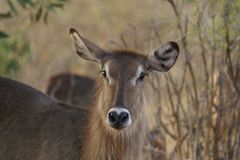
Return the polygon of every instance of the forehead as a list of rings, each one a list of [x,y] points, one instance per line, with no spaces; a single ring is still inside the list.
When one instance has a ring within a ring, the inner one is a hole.
[[[120,73],[125,72],[123,73],[130,72],[136,72],[137,68],[138,68],[141,66],[145,69],[147,64],[146,63],[146,57],[135,52],[125,51],[115,51],[117,52],[113,52],[106,60],[104,64],[104,66],[106,66],[108,67],[110,72],[112,73],[116,72]]]

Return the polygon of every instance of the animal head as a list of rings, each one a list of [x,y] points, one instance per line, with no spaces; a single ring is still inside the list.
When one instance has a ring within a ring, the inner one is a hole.
[[[165,72],[169,70],[175,63],[179,53],[179,48],[177,42],[169,42],[157,49],[152,53],[147,56],[141,55],[137,53],[130,51],[118,51],[108,52],[81,36],[76,30],[71,28],[70,30],[70,34],[73,40],[77,54],[84,59],[98,63],[100,65],[102,82],[101,90],[98,96],[99,100],[96,110],[97,113],[99,113],[99,117],[102,121],[105,126],[111,129],[115,129],[119,131],[129,128],[129,126],[136,124],[140,118],[143,111],[143,103],[144,99],[142,90],[143,88],[144,78],[154,70],[161,72]]]

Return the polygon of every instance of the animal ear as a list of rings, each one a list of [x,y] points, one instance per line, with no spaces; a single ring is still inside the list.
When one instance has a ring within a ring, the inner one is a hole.
[[[93,43],[86,39],[81,36],[75,29],[71,28],[70,28],[69,32],[73,40],[76,50],[76,51],[78,55],[86,60],[95,61],[93,62],[101,63],[102,60],[106,54],[106,52],[102,49]]]
[[[175,42],[168,42],[168,43],[164,45],[160,48],[158,49],[148,56],[148,62],[150,66],[150,69],[156,70],[158,71],[165,72],[169,70],[175,63],[177,59],[179,52],[179,47],[177,43]]]

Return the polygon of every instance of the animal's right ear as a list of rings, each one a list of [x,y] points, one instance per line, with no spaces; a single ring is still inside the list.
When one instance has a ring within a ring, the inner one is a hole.
[[[76,50],[76,51],[78,55],[86,60],[95,61],[93,62],[101,63],[102,60],[107,53],[102,49],[93,43],[86,39],[81,36],[80,35],[75,29],[71,28],[70,28],[69,32],[73,40]]]

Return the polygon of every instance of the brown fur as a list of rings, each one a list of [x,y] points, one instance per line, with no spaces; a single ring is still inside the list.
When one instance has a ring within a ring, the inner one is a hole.
[[[85,110],[77,108],[73,108],[66,105],[60,104],[36,90],[18,82],[4,78],[0,78],[0,146],[5,146],[0,149],[0,159],[11,159],[28,160],[32,159],[45,160],[68,160],[113,160],[126,160],[141,159],[142,146],[144,141],[145,119],[141,108],[143,98],[136,103],[124,95],[131,90],[128,86],[120,81],[116,85],[126,85],[121,91],[120,95],[125,97],[120,99],[124,101],[117,101],[119,93],[119,86],[112,88],[105,88],[104,81],[101,76],[96,87],[96,100],[89,110]],[[138,120],[134,120],[133,124],[129,127],[121,131],[115,130],[105,124],[106,113],[110,106],[118,104],[116,103],[125,103],[129,106],[134,106],[128,109],[133,112],[133,117],[138,117]],[[125,54],[123,57],[117,57],[120,63],[113,66],[114,71],[123,64],[127,63],[126,60],[132,61],[139,58],[139,62],[145,58],[141,56],[128,58]],[[119,78],[126,74],[125,71],[135,73],[135,69],[126,67],[118,73],[113,73]],[[107,102],[102,99],[108,97]],[[138,115],[134,115],[134,112],[138,112]],[[105,91],[110,91],[107,95]],[[117,96],[108,96],[110,94]],[[131,78],[126,76],[126,78]]]
[[[149,58],[130,51],[118,51],[111,53],[106,52],[94,44],[79,35],[74,29],[70,29],[70,33],[73,39],[78,54],[84,59],[96,62],[103,66],[109,65],[109,78],[100,77],[97,81],[96,90],[94,102],[91,106],[84,109],[73,107],[59,103],[49,97],[34,89],[21,83],[8,79],[0,77],[0,159],[9,160],[112,160],[142,160],[142,150],[145,132],[145,118],[143,110],[144,102],[144,97],[142,91],[143,83],[140,79],[140,75],[136,76],[137,69],[141,66],[143,72],[147,73],[151,70],[166,71],[172,67],[176,60],[179,50],[176,42],[170,42],[155,52]],[[131,115],[132,123],[125,128],[120,130],[114,129],[107,123],[107,117],[109,109],[120,106],[127,109]]]
[[[92,160],[96,159],[101,160],[134,160],[136,159],[141,160],[142,145],[143,145],[145,134],[145,119],[142,106],[143,101],[142,96],[139,100],[133,99],[127,94],[131,93],[134,98],[134,90],[129,89],[129,85],[122,83],[129,79],[128,75],[135,75],[136,68],[132,67],[132,68],[125,64],[139,65],[135,62],[144,62],[145,57],[136,54],[131,52],[125,52],[122,54],[118,52],[116,53],[112,53],[114,57],[106,59],[104,63],[109,63],[112,72],[111,73],[113,79],[118,80],[114,86],[109,86],[105,84],[107,82],[100,76],[97,81],[96,92],[96,97],[95,95],[96,102],[92,105],[93,109],[91,109],[89,126],[87,130],[89,136],[84,140],[83,160]],[[125,105],[131,111],[134,121],[131,126],[121,131],[116,130],[106,125],[105,121],[108,110],[113,107],[118,105]],[[121,86],[125,89],[120,90]],[[138,119],[134,120],[135,116]],[[118,96],[122,96],[120,99]],[[121,79],[121,77],[125,79]],[[117,100],[121,99],[121,101]]]
[[[31,160],[35,159],[40,160],[79,160],[81,156],[81,143],[84,137],[80,136],[85,129],[87,123],[86,118],[88,114],[88,110],[81,110],[77,108],[74,108],[60,104],[38,91],[30,87],[18,82],[5,78],[0,77],[0,151],[0,160]]]
[[[83,76],[67,73],[62,73],[51,77],[49,81],[49,83],[46,90],[46,93],[52,97],[56,98],[56,99],[68,104],[72,104],[77,106],[80,107],[84,107],[89,106],[92,100],[92,94],[94,93],[93,90],[95,82],[93,79]]]

